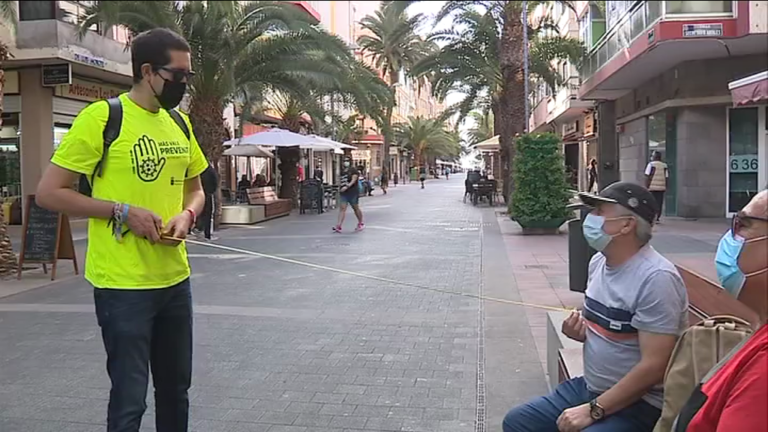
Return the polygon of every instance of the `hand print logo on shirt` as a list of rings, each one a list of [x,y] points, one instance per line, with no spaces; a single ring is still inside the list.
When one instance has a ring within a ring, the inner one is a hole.
[[[167,161],[165,157],[160,156],[160,150],[156,141],[144,134],[133,146],[132,156],[134,163],[134,171],[140,180],[147,182],[153,182],[158,179]]]

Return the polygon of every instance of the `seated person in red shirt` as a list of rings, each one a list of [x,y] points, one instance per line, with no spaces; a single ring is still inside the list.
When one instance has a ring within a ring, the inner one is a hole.
[[[722,286],[743,303],[758,313],[760,327],[714,374],[705,378],[702,384],[698,386],[681,412],[674,428],[674,432],[759,432],[768,431],[768,188],[756,195],[748,205],[734,217],[731,230],[723,236],[717,251],[716,265]]]

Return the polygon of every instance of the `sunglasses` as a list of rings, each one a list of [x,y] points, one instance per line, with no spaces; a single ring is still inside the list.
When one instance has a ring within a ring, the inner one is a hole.
[[[153,67],[156,71],[163,70],[173,75],[171,81],[178,82],[188,81],[195,76],[195,72],[182,69],[171,68],[164,66],[155,66]]]
[[[731,232],[735,234],[742,228],[748,228],[752,226],[753,222],[758,221],[768,223],[768,218],[761,217],[755,216],[751,216],[745,215],[743,212],[739,212],[732,217],[731,224]]]

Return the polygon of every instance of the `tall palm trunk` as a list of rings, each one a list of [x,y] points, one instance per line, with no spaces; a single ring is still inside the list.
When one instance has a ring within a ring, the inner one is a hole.
[[[13,251],[9,236],[7,234],[7,228],[8,224],[0,200],[0,275],[9,274],[17,270],[17,265],[16,255]],[[0,115],[3,113],[3,106],[4,72],[2,68],[4,61],[11,57],[6,45],[0,42]],[[2,119],[0,116],[0,126],[2,126]]]
[[[279,198],[290,199],[294,208],[298,208],[298,171],[297,166],[301,159],[301,151],[299,147],[278,147],[277,154],[280,160],[279,168],[281,175],[281,183],[279,193]],[[301,128],[300,121],[300,116],[293,116],[284,114],[281,122],[280,127],[294,133],[299,133]]]
[[[392,137],[392,118],[393,108],[388,107],[386,112],[386,116],[384,128],[383,133],[383,145],[382,152],[383,150],[382,161],[382,168],[381,166],[382,173],[389,177],[389,159],[390,161],[389,149],[391,145]]]
[[[527,120],[525,116],[525,86],[523,48],[523,25],[520,11],[515,2],[509,2],[505,8],[505,17],[500,39],[499,56],[503,82],[500,97],[499,114],[494,120],[494,126],[499,136],[501,164],[501,173],[503,180],[503,192],[505,200],[509,200],[514,187],[512,176],[514,168],[515,144],[515,136],[524,132]]]
[[[215,97],[206,97],[196,96],[191,99],[189,116],[193,126],[195,136],[205,156],[212,162],[214,168],[218,173],[219,167],[219,160],[221,157],[223,149],[223,143],[226,138],[225,132],[226,128],[222,114],[223,110],[223,105],[220,99]],[[215,207],[213,210],[214,214],[214,229],[218,227],[221,221],[222,207],[220,188],[217,188],[217,195],[214,201]],[[221,173],[217,176],[221,179]]]

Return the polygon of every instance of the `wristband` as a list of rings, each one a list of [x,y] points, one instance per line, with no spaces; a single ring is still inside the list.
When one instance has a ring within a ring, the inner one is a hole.
[[[197,216],[195,212],[195,211],[190,208],[185,209],[186,212],[189,212],[192,217],[192,225],[196,224]]]
[[[113,234],[118,242],[122,242],[122,229],[123,223],[127,220],[128,210],[129,206],[119,203],[115,203],[113,207],[112,217],[110,221],[112,225]]]

